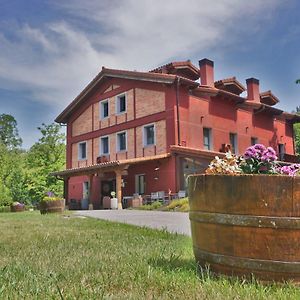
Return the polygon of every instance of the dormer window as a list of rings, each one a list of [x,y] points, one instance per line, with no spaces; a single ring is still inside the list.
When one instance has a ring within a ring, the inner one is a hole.
[[[116,113],[119,114],[126,112],[126,94],[121,94],[116,97]]]

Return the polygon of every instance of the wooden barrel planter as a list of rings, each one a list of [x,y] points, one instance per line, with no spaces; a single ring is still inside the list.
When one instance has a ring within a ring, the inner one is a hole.
[[[39,205],[39,207],[41,214],[52,213],[61,213],[64,211],[65,207],[65,199],[61,199],[63,200],[45,201],[41,201]]]
[[[300,178],[285,176],[261,175],[240,175],[236,176],[224,175],[196,175],[189,178],[189,188],[190,216],[193,245],[195,257],[200,266],[210,265],[210,269],[216,273],[249,277],[253,276],[264,281],[282,281],[291,280],[300,284]]]
[[[25,205],[22,204],[14,205],[13,204],[10,206],[11,212],[21,212],[25,211]]]

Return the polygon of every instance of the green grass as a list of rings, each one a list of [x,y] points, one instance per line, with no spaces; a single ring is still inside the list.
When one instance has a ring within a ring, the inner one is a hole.
[[[37,212],[0,214],[0,299],[223,299],[300,299],[300,290],[290,285],[272,286],[263,286],[254,282],[248,283],[234,279],[216,278],[206,271],[198,272],[193,256],[191,238],[179,235],[173,235],[166,232],[90,219],[82,219],[73,217],[67,218],[56,215],[41,215]]]

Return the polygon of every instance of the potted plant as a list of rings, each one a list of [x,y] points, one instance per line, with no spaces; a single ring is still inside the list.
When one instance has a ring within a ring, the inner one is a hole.
[[[65,207],[65,200],[64,198],[55,196],[53,193],[49,192],[41,201],[40,200],[39,207],[41,214],[52,213],[60,212],[58,213],[60,213],[64,211]]]
[[[265,281],[276,281],[293,280],[300,283],[300,175],[300,165],[279,166],[274,149],[258,144],[248,148],[242,157],[237,157],[228,152],[224,159],[216,157],[209,166],[205,174],[190,176],[189,181],[189,195],[191,228],[195,258],[201,266],[210,265],[211,270],[215,272],[229,275],[252,276],[252,274]]]
[[[25,211],[25,204],[18,202],[13,202],[10,207],[12,213],[13,212],[21,212]]]

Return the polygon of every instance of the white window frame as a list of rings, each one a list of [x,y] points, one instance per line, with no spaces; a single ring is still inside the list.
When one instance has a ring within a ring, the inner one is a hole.
[[[99,102],[99,104],[100,108],[99,106],[100,114],[100,120],[101,120],[105,119],[109,117],[109,101],[110,100],[106,99]],[[106,102],[108,106],[108,115],[106,116],[104,116],[104,111],[103,106]]]
[[[109,155],[110,153],[110,139],[109,135],[104,136],[100,137],[99,150],[99,154],[102,155]],[[108,152],[106,153],[103,152],[102,141],[104,139],[107,138],[108,140]]]
[[[229,134],[229,140],[231,147],[231,151],[232,153],[237,155],[238,153],[238,137],[237,133],[231,132]],[[230,134],[234,135],[234,148],[233,145],[231,143],[230,135],[232,135]],[[234,153],[233,151],[233,147],[235,151]]]
[[[126,152],[128,148],[126,147],[128,146],[127,143],[127,131],[125,130],[126,131],[121,131],[116,133],[116,151],[119,152]],[[123,133],[125,133],[125,147],[127,148],[120,150],[119,135]]]
[[[122,94],[117,95],[115,99],[116,99],[115,103],[116,109],[116,114],[118,115],[123,114],[127,112],[127,95],[126,93],[122,93]],[[120,98],[124,96],[125,98],[125,111],[122,111],[121,113],[120,108]]]
[[[213,146],[212,133],[212,128],[207,127],[203,127],[202,134],[203,132],[203,147],[204,149],[209,151],[213,150]],[[206,149],[204,143],[204,129],[207,129],[209,132],[209,149]]]
[[[156,128],[155,123],[151,123],[151,124],[144,125],[143,128],[143,146],[146,147],[156,145]],[[154,129],[154,143],[152,144],[147,144],[146,141],[147,143],[146,129],[147,127],[151,127],[152,125]]]
[[[81,141],[83,142],[79,142],[78,145],[78,160],[87,160],[88,147],[87,142],[87,141]],[[84,144],[85,144],[86,150],[86,156],[83,158],[82,156],[80,144],[81,145]]]
[[[135,174],[135,193],[139,194],[140,195],[145,194],[145,189],[146,179],[145,181],[146,177],[145,174]],[[139,192],[139,177],[142,176],[144,177],[143,193],[142,194],[140,190]]]

